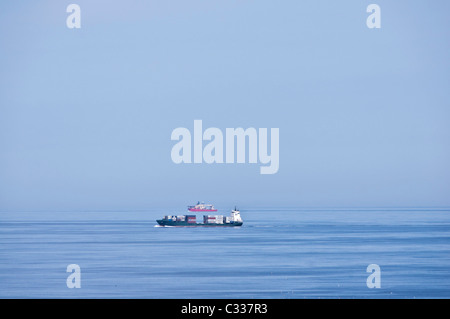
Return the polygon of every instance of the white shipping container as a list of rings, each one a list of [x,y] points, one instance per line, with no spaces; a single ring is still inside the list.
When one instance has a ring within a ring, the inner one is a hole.
[[[209,223],[222,224],[223,222],[223,215],[204,215],[204,221],[205,223]]]

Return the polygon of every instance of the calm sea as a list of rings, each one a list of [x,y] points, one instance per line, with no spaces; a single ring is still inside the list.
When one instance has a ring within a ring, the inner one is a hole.
[[[155,220],[165,214],[183,212],[100,212],[0,213],[0,298],[450,298],[450,209],[246,209],[242,208],[243,226],[239,228],[174,228],[156,227]],[[68,264],[78,264],[81,270],[81,288],[69,289],[66,284]],[[368,288],[366,282],[370,273],[366,272],[369,263],[380,266],[380,288]]]

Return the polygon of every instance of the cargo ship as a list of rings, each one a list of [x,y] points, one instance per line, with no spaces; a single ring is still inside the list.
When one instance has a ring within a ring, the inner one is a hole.
[[[209,204],[206,204],[198,202],[196,205],[192,206],[188,206],[188,211],[193,212],[215,212],[218,210],[216,209],[215,209],[213,205]]]
[[[167,215],[162,219],[156,221],[161,226],[184,227],[196,227],[200,226],[209,227],[233,227],[242,226],[243,221],[240,215],[240,211],[235,208],[231,213],[232,214],[228,217],[221,215],[203,215],[203,222],[197,224],[196,215]]]

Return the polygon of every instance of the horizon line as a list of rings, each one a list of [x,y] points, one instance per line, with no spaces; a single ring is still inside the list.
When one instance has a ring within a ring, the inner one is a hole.
[[[404,210],[421,211],[425,210],[442,211],[450,210],[450,206],[251,206],[245,207],[244,210],[274,210],[278,209],[283,210],[333,210],[337,211],[342,210],[357,210],[368,211],[385,210],[400,211]],[[5,213],[79,213],[106,213],[123,212],[121,213],[130,212],[141,212],[152,211],[161,209],[172,210],[180,210],[182,209],[163,207],[152,207],[154,208],[132,209],[93,209],[71,210],[64,209],[38,210],[0,210],[0,214]],[[234,206],[240,206],[239,204]]]

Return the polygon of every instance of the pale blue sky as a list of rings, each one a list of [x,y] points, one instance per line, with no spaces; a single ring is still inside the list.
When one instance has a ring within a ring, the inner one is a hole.
[[[450,52],[450,1],[209,1],[1,1],[0,6],[0,211],[31,210],[130,210],[164,206],[176,209],[203,199],[225,210],[236,204],[242,206],[450,206]],[[259,175],[259,164],[176,165],[171,160],[171,131],[178,127],[193,128],[193,119],[202,119],[205,127],[276,127],[280,129],[280,169],[276,175]],[[66,6],[75,2],[81,6],[82,29],[66,28]],[[381,6],[382,29],[368,29],[366,8],[372,2]]]

